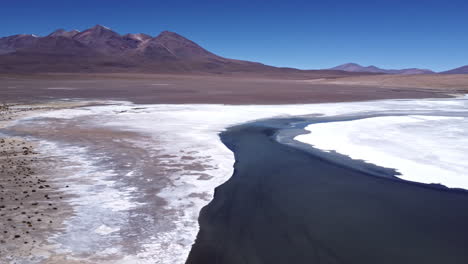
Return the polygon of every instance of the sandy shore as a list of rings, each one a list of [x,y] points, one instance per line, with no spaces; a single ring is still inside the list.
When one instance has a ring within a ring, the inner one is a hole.
[[[7,263],[30,257],[35,254],[40,254],[40,249],[44,248],[47,236],[51,232],[60,228],[64,218],[71,213],[63,199],[64,193],[59,188],[51,176],[52,172],[47,168],[54,163],[44,159],[39,153],[35,152],[36,147],[34,143],[26,141],[20,138],[9,138],[1,137],[0,142],[1,159],[0,184],[1,188],[0,203],[2,220],[0,224],[1,233],[0,238],[1,247],[0,262]]]
[[[67,196],[63,190],[65,187],[54,178],[54,167],[61,163],[57,160],[50,159],[41,153],[37,152],[38,147],[36,142],[19,137],[12,137],[0,133],[0,161],[1,165],[0,176],[0,212],[1,216],[0,227],[1,231],[0,236],[0,263],[22,263],[29,259],[36,259],[47,251],[50,245],[47,241],[48,236],[62,228],[64,219],[73,213],[66,201]],[[27,115],[34,111],[43,111],[47,109],[58,109],[65,106],[60,104],[46,105],[3,105],[0,110],[0,129],[8,125],[16,119]]]
[[[64,229],[64,221],[74,215],[74,210],[70,203],[72,194],[66,190],[71,187],[68,183],[61,180],[61,175],[65,172],[60,168],[66,166],[60,157],[54,156],[43,149],[40,141],[33,139],[7,133],[6,128],[11,126],[19,120],[42,113],[63,109],[70,109],[86,105],[95,105],[97,102],[87,102],[56,101],[33,104],[5,104],[0,107],[0,162],[1,166],[0,175],[0,245],[0,263],[39,263],[51,256],[51,252],[55,250],[55,245],[50,241],[50,237]],[[53,257],[46,263],[54,263]]]
[[[38,224],[47,223],[49,229],[39,229],[31,239],[30,247],[18,247],[18,243],[25,243],[17,237],[6,237],[0,249],[9,253],[3,259],[5,263],[25,262],[30,263],[121,263],[183,263],[197,231],[196,223],[200,206],[192,203],[207,203],[211,197],[203,191],[211,191],[215,186],[191,187],[187,179],[178,184],[178,178],[184,177],[203,184],[214,177],[208,172],[221,164],[213,164],[204,153],[191,150],[190,141],[182,149],[176,148],[174,152],[168,152],[164,147],[172,148],[171,144],[157,137],[164,136],[161,132],[154,136],[139,132],[100,126],[101,118],[109,121],[106,116],[117,116],[130,110],[144,113],[145,108],[127,106],[111,108],[102,115],[93,112],[96,107],[83,108],[65,107],[46,111],[43,106],[29,109],[28,113],[12,119],[1,129],[7,141],[30,142],[36,146],[38,159],[31,160],[31,165],[42,169],[41,174],[47,181],[47,188],[54,189],[54,195],[41,195],[49,202],[43,204],[54,211],[42,214]],[[22,186],[15,185],[7,187],[8,193],[23,193]],[[42,200],[34,197],[33,209],[41,209]],[[29,206],[22,206],[25,215],[29,218]],[[10,234],[8,223],[2,219],[5,229]],[[15,205],[7,202],[4,207],[9,210]],[[60,109],[71,112],[62,116]],[[61,206],[56,205],[55,198],[60,199]],[[7,177],[11,175],[11,171],[5,171]],[[24,221],[14,218],[14,223]],[[221,184],[216,179],[214,185]],[[21,238],[27,238],[21,232]]]

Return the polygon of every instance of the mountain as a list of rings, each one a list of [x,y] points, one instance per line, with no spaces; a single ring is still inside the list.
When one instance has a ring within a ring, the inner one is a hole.
[[[0,38],[0,55],[14,52],[17,50],[29,47],[33,45],[37,41],[37,37],[33,35],[19,34],[20,35],[16,35]]]
[[[63,29],[59,29],[55,31],[48,35],[50,37],[59,37],[57,36],[67,37],[71,38],[80,33],[81,32],[77,30],[67,31]]]
[[[357,74],[333,70],[301,70],[290,68],[282,68],[270,66],[259,63],[225,58],[208,51],[194,42],[174,32],[164,31],[154,37],[141,33],[122,35],[102,25],[97,25],[84,31],[59,29],[43,37],[32,35],[17,35],[0,38],[0,72],[24,73],[39,72],[137,72],[160,73],[191,73],[232,74],[236,73],[249,74],[256,74],[297,78],[349,76]]]
[[[131,33],[121,36],[127,41],[133,42],[137,45],[142,42],[152,38],[151,36],[146,34],[140,33],[134,34]]]
[[[391,69],[382,69],[375,66],[362,66],[358,64],[354,63],[348,63],[346,64],[340,65],[330,69],[331,70],[340,70],[350,72],[364,72],[375,73],[396,74],[402,74],[406,75],[413,74],[429,74],[434,73],[433,71],[426,69],[408,68],[410,69],[397,69],[399,70]]]
[[[128,50],[133,49],[137,47],[138,43],[135,42],[126,38],[106,27],[99,25],[93,27],[77,34],[72,37],[72,39],[77,41],[96,51],[100,52],[104,54],[110,54],[115,55]]]
[[[440,73],[443,74],[468,74],[468,65],[467,65],[454,69],[442,72]]]
[[[167,61],[226,61],[225,59],[206,50],[195,43],[173,32],[164,31],[157,36],[157,37],[145,40],[137,47],[134,54],[141,56],[146,59],[154,60]]]

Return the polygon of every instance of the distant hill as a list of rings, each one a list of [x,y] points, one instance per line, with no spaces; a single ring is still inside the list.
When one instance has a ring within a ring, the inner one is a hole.
[[[347,76],[352,74],[341,71],[325,70],[301,70],[290,68],[282,68],[270,66],[259,63],[225,58],[212,53],[203,48],[194,42],[174,32],[165,31],[154,37],[142,33],[122,35],[104,26],[98,25],[81,32],[77,30],[67,31],[63,29],[59,29],[44,37],[32,35],[16,35],[0,38],[0,72],[26,73],[35,72],[139,72],[162,73],[200,73],[223,74],[242,73],[281,76],[298,78]]]
[[[468,74],[468,65],[464,66],[454,69],[442,72],[440,73],[443,74]]]
[[[329,70],[340,70],[348,72],[358,72],[365,73],[363,72],[374,73],[397,74],[403,74],[407,75],[412,74],[430,74],[434,73],[433,71],[426,69],[411,68],[407,69],[382,69],[375,66],[364,66],[354,63],[349,63],[341,65],[332,68]]]

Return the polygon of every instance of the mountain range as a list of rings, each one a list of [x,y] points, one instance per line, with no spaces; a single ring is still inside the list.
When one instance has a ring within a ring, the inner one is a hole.
[[[21,34],[0,38],[0,72],[134,72],[185,73],[190,72],[224,74],[229,73],[259,73],[271,75],[292,75],[306,77],[311,75],[330,76],[373,74],[424,74],[435,73],[430,70],[420,69],[384,70],[374,66],[365,67],[354,63],[350,63],[323,70],[303,70],[270,66],[259,63],[225,58],[212,53],[203,48],[194,42],[174,32],[164,31],[155,37],[142,33],[121,35],[105,26],[97,25],[81,32],[77,30],[67,31],[63,29],[59,29],[46,36],[41,37],[29,34]],[[468,73],[468,66],[464,66],[444,73]]]
[[[121,35],[104,26],[98,25],[81,32],[77,30],[67,31],[63,29],[59,29],[44,37],[22,34],[0,38],[0,72],[26,73],[33,72],[140,72],[163,73],[210,73],[219,74],[248,73],[302,77],[315,76],[327,77],[325,76],[349,75],[339,71],[324,70],[316,71],[308,71],[289,68],[282,68],[270,66],[259,63],[225,58],[212,53],[190,40],[174,32],[164,31],[155,37],[140,33]]]
[[[354,63],[349,63],[341,65],[331,68],[331,70],[340,70],[350,72],[369,72],[373,73],[396,74],[401,74],[405,75],[416,74],[431,74],[436,73],[431,70],[427,69],[410,68],[408,69],[382,69],[372,65],[370,66],[364,66]]]

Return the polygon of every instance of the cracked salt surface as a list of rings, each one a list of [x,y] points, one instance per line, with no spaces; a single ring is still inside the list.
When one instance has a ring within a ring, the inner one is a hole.
[[[167,171],[171,183],[155,195],[167,201],[165,208],[169,214],[159,219],[145,214],[145,220],[152,220],[154,225],[167,225],[167,228],[154,230],[148,227],[148,232],[153,232],[151,236],[141,241],[142,249],[136,254],[123,254],[121,250],[124,244],[121,236],[114,236],[120,231],[114,231],[106,235],[100,234],[126,225],[129,217],[126,213],[131,208],[145,207],[145,204],[135,204],[132,198],[139,196],[138,190],[115,188],[114,176],[121,174],[124,178],[138,177],[142,174],[138,167],[122,172],[100,168],[97,162],[103,158],[82,148],[60,148],[49,142],[44,146],[51,148],[51,153],[61,153],[67,156],[79,156],[78,160],[70,160],[68,168],[76,181],[83,177],[93,180],[94,185],[77,185],[72,189],[78,196],[74,202],[77,214],[69,220],[69,227],[65,232],[52,238],[65,249],[69,248],[72,252],[94,253],[93,245],[105,245],[107,249],[99,253],[106,255],[124,255],[111,263],[184,263],[198,232],[198,213],[212,198],[214,188],[226,181],[232,175],[234,159],[233,155],[219,140],[218,133],[230,126],[258,119],[286,116],[311,115],[333,116],[378,113],[378,114],[398,114],[404,112],[420,113],[437,112],[467,112],[466,99],[415,100],[389,100],[365,102],[303,105],[245,106],[213,105],[139,105],[123,102],[113,105],[86,107],[48,112],[39,116],[65,120],[84,117],[96,126],[108,127],[117,130],[134,131],[146,136],[141,140],[135,140],[134,145],[158,156]],[[87,237],[80,236],[79,229],[98,231],[95,236]],[[198,173],[203,173],[207,177],[198,177]],[[200,164],[200,167],[190,167],[194,164]],[[365,130],[360,133],[365,136]],[[98,205],[94,201],[100,201]]]

